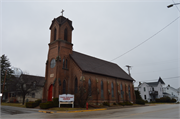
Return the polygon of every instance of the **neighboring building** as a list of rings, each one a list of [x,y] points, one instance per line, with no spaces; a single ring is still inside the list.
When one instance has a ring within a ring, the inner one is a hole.
[[[148,82],[140,83],[138,87],[135,88],[135,90],[139,90],[141,96],[143,100],[147,100],[148,102],[153,101],[155,101],[156,98],[160,98],[163,97],[163,85],[165,85],[164,81],[160,78],[162,77],[159,77],[159,80],[156,82],[152,82],[146,83]]]
[[[51,33],[49,48],[46,65],[46,71],[45,76],[46,82],[44,88],[43,101],[51,101],[53,97],[58,98],[60,94],[76,94],[79,86],[83,83],[85,86],[87,83],[88,87],[85,90],[91,91],[91,89],[96,89],[96,95],[94,94],[90,95],[91,99],[89,102],[99,104],[104,102],[108,102],[111,104],[114,102],[132,101],[133,103],[135,99],[133,81],[135,80],[124,71],[116,64],[84,54],[74,51],[73,52],[72,35],[72,30],[74,29],[72,25],[72,21],[71,21],[63,16],[59,16],[58,18],[54,18],[50,27]]]
[[[179,90],[180,88],[176,89],[172,87],[169,85],[168,86],[163,88],[163,93],[164,97],[167,96],[171,98],[173,98],[177,100],[177,102],[180,102],[180,96],[179,92],[180,94]]]
[[[31,75],[22,74],[18,77],[20,78],[16,77],[15,76],[16,80],[22,80],[26,83],[23,85],[24,89],[27,89],[28,85],[32,85],[34,88],[38,88],[38,90],[35,90],[25,96],[25,100],[26,102],[29,101],[34,101],[38,99],[42,99],[43,89],[45,81],[45,78],[43,77]],[[12,91],[7,93],[6,96],[4,96],[3,100],[7,102],[13,102],[17,100],[18,102],[22,102],[23,100],[22,96],[20,96],[20,93],[16,90],[17,91]]]

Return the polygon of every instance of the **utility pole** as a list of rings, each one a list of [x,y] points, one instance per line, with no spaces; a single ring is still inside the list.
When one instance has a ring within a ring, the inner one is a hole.
[[[131,76],[130,71],[130,70],[132,66],[126,65],[126,66],[128,69],[129,76]]]

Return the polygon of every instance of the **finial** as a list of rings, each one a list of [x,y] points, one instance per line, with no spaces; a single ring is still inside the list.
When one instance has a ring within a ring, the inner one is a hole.
[[[64,10],[62,8],[61,14],[62,12],[62,17],[63,15]]]

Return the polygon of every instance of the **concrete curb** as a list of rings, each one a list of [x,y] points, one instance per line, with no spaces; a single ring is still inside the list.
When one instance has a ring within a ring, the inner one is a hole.
[[[44,110],[40,110],[37,112],[48,113],[52,113],[50,114],[57,113],[71,113],[84,112],[97,111],[107,110],[107,108],[102,108],[100,109],[85,110],[81,110],[69,111],[51,111],[47,110],[49,111]]]

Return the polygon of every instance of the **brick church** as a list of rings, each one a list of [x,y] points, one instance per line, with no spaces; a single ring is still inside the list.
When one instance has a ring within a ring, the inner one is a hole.
[[[73,51],[72,36],[72,32],[74,29],[72,25],[72,21],[67,18],[63,16],[59,16],[58,18],[54,18],[50,27],[51,34],[50,37],[49,49],[47,59],[46,66],[45,79],[46,79],[43,92],[43,101],[52,101],[52,98],[58,98],[60,94],[74,94],[78,93],[78,89],[82,83],[85,87],[84,90],[86,91],[88,96],[90,97],[88,101],[90,103],[96,103],[100,104],[104,102],[108,102],[111,104],[125,101],[129,101],[133,102],[135,101],[134,88],[133,83],[134,79],[130,76],[116,64],[107,61],[83,54],[79,52]],[[96,93],[91,93],[92,90],[95,90]],[[75,99],[76,101],[76,96]]]

